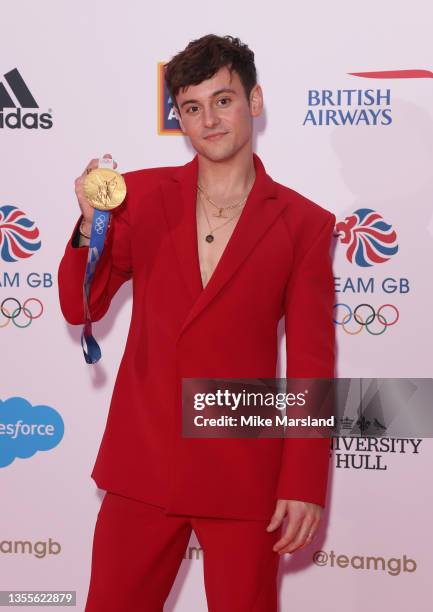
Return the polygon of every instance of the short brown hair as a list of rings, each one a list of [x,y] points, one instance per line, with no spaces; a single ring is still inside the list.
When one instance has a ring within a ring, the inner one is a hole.
[[[208,34],[189,43],[184,50],[175,55],[165,66],[165,80],[172,99],[177,108],[176,96],[181,89],[193,85],[197,85],[203,81],[212,77],[220,68],[227,66],[231,73],[232,69],[237,72],[243,85],[247,100],[252,89],[257,82],[257,76],[253,51],[239,39],[228,35],[223,37],[212,34]]]

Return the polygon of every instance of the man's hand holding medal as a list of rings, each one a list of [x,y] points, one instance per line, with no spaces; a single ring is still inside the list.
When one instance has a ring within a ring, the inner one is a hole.
[[[94,272],[103,250],[106,232],[110,221],[110,211],[122,203],[126,195],[126,186],[123,176],[114,170],[118,165],[112,158],[111,154],[105,154],[102,158],[91,160],[80,177],[75,180],[75,191],[82,214],[82,219],[79,229],[80,235],[79,246],[89,246],[89,250],[83,286],[83,291],[85,322],[81,338],[81,342],[86,362],[90,364],[96,363],[101,358],[101,351],[92,334],[92,330],[89,303],[90,287]]]

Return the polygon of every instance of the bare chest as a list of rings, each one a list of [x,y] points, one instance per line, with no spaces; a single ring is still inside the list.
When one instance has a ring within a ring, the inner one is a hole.
[[[209,281],[216,268],[221,257],[228,243],[236,225],[239,220],[239,215],[230,220],[228,219],[234,215],[231,211],[227,213],[227,217],[218,217],[218,210],[212,211],[207,211],[208,220],[206,217],[202,206],[198,203],[196,207],[198,254],[203,289]],[[212,233],[214,239],[211,243],[206,241],[206,236]]]

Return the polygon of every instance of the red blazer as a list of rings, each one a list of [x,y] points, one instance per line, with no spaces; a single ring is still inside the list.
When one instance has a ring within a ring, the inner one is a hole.
[[[197,155],[185,166],[144,169],[124,173],[128,194],[124,204],[114,211],[105,246],[91,288],[91,313],[94,321],[106,314],[114,294],[124,282],[132,278],[133,302],[132,315],[126,346],[115,384],[104,435],[91,476],[98,487],[167,508],[168,513],[248,519],[270,519],[278,498],[304,500],[325,506],[330,439],[247,439],[243,438],[210,439],[184,438],[181,434],[181,377],[274,378],[276,374],[278,321],[285,315],[287,377],[333,377],[334,369],[333,281],[330,246],[336,216],[294,191],[270,179],[259,157],[254,154],[256,179],[242,213],[216,269],[206,287],[202,287],[197,250],[196,215]],[[79,218],[59,267],[58,280],[61,309],[69,324],[83,323],[82,287],[88,248],[72,246]]]

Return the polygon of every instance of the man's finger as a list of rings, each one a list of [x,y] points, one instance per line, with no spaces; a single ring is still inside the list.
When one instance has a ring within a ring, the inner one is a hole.
[[[82,174],[83,178],[84,177],[90,172],[88,171],[95,169],[99,167],[99,158],[93,158],[87,165]],[[103,158],[108,159],[112,159],[112,155],[109,153],[103,154]],[[117,168],[118,163],[114,161],[113,166],[115,168]]]
[[[104,154],[103,158],[108,158],[112,159],[112,155],[108,153],[106,154]],[[116,161],[114,159],[113,161],[113,167],[114,169],[117,168],[117,164],[118,165]]]
[[[295,537],[290,541],[281,549],[279,551],[280,554],[288,553],[292,553],[299,549],[306,541],[310,532],[312,532],[313,522],[305,520],[302,525]]]
[[[274,552],[279,552],[283,548],[290,542],[295,538],[301,528],[304,521],[303,517],[301,515],[295,519],[289,519],[288,526],[283,537],[277,541],[273,548]]]
[[[304,543],[298,547],[298,550],[307,546],[312,542],[317,532],[318,527],[320,522],[320,519],[316,519],[311,526],[306,538],[305,539]]]
[[[82,174],[82,176],[86,176],[86,175],[90,169],[94,169],[98,167],[99,160],[96,158],[94,158],[88,163],[84,170]]]
[[[273,531],[280,526],[285,516],[286,512],[286,507],[284,503],[277,503],[276,509],[273,515],[269,524],[266,529],[269,533]]]

